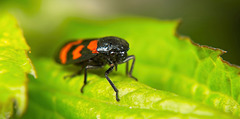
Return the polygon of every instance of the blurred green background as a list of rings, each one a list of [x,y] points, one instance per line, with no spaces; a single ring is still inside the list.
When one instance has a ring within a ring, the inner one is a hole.
[[[181,19],[181,23],[178,30],[178,34],[188,36],[196,43],[197,43],[223,49],[229,52],[221,57],[233,64],[240,65],[240,57],[239,53],[240,49],[240,0],[203,0],[199,1],[185,0],[100,0],[34,0],[22,0],[17,2],[13,0],[4,0],[0,2],[0,7],[1,11],[8,11],[13,14],[17,19],[24,32],[26,39],[30,45],[44,42],[44,39],[59,38],[53,34],[66,19],[72,17],[77,17],[81,19],[91,19],[98,20],[113,19],[117,17],[134,16],[150,17],[163,20]]]

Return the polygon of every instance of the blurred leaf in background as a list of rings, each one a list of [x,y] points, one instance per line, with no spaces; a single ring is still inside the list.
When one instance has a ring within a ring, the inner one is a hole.
[[[229,52],[223,55],[223,58],[231,63],[239,65],[240,57],[239,53],[240,49],[239,45],[240,43],[240,14],[239,16],[240,8],[240,0],[224,0],[214,1],[204,0],[200,1],[180,0],[131,0],[114,1],[110,0],[105,0],[101,1],[97,0],[50,0],[36,0],[32,1],[28,0],[18,1],[9,0],[7,1],[0,1],[0,9],[7,9],[11,8],[11,12],[17,17],[25,32],[27,39],[34,34],[38,34],[41,36],[52,31],[66,18],[70,16],[74,16],[82,18],[93,19],[97,20],[100,19],[106,19],[128,15],[152,17],[162,19],[182,19],[182,22],[179,28],[179,33],[189,36],[197,43],[211,46],[221,48]],[[28,30],[35,33],[28,34]]]
[[[5,1],[7,0],[3,0],[1,1],[0,2],[0,6],[1,6],[0,10],[5,10],[14,12],[20,15],[23,14],[24,14],[27,15],[25,14],[31,15],[35,14],[39,11],[40,7],[42,1],[40,0],[20,0],[22,1],[9,0]]]
[[[25,40],[23,36],[22,32],[20,28],[18,28],[15,18],[9,14],[1,13],[0,16],[0,71],[0,118],[7,118],[11,117],[15,112],[17,116],[18,116],[22,115],[26,109],[27,105],[27,84],[28,80],[27,77],[27,73],[31,73],[31,74],[35,75],[31,62],[27,55],[27,51],[30,50],[30,49]]]

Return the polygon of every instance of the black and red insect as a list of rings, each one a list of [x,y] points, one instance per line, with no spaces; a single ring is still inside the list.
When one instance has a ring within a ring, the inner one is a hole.
[[[127,51],[129,50],[129,45],[127,41],[118,37],[113,36],[109,36],[107,37],[91,39],[79,40],[71,41],[65,44],[60,50],[56,58],[56,61],[61,64],[74,64],[82,67],[81,68],[77,73],[69,76],[73,77],[80,74],[83,69],[84,71],[84,84],[81,89],[82,94],[84,86],[87,84],[87,70],[90,69],[102,68],[106,65],[108,65],[111,67],[105,72],[105,76],[108,81],[116,93],[116,100],[118,101],[120,100],[118,96],[118,90],[108,76],[108,75],[114,68],[114,66],[117,71],[117,65],[122,63],[126,63],[126,74],[137,81],[137,79],[136,78],[132,76],[132,73],[135,61],[135,56],[133,55],[127,55]],[[132,61],[133,59],[131,67],[129,72],[128,70],[128,61],[132,59]]]

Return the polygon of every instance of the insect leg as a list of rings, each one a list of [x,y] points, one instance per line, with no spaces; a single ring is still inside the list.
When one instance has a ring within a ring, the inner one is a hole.
[[[135,56],[133,55],[131,55],[127,57],[123,62],[126,62],[127,63],[126,66],[126,72],[128,76],[136,80],[137,81],[138,81],[137,78],[136,78],[132,76],[132,72],[134,67],[135,60]],[[128,71],[128,61],[132,59],[133,60],[132,63],[129,73]]]
[[[116,100],[119,101],[120,101],[119,97],[118,96],[118,90],[114,84],[113,83],[108,76],[109,73],[113,70],[114,66],[112,63],[111,66],[105,73],[105,76],[108,81],[116,93]]]
[[[87,65],[84,69],[84,82],[83,86],[82,86],[80,91],[82,92],[80,93],[83,93],[83,89],[87,83],[87,69],[91,69],[102,68],[104,66],[97,66]]]
[[[85,66],[84,71],[84,82],[83,86],[82,86],[80,91],[82,92],[80,93],[83,93],[83,89],[87,83],[87,68]]]
[[[128,64],[129,64],[127,60],[126,62],[126,75],[128,75],[128,68],[129,68]]]

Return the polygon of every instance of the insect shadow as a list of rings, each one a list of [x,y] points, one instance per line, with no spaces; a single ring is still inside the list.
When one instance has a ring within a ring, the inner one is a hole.
[[[67,81],[67,82],[76,77],[79,77],[81,81],[81,78],[78,76],[84,76],[84,70],[83,70],[79,73],[75,72],[82,69],[76,66],[67,66],[65,67],[64,67],[61,69],[65,71],[69,73],[68,74],[64,74],[66,75],[62,78]],[[87,72],[89,74],[93,74],[97,75],[97,76],[102,78],[106,78],[104,74],[105,74],[105,73],[108,68],[106,65],[105,67],[96,69],[88,69]],[[110,75],[111,76],[119,76],[117,75],[123,76],[125,76],[120,73],[117,73],[117,71],[112,71]]]

